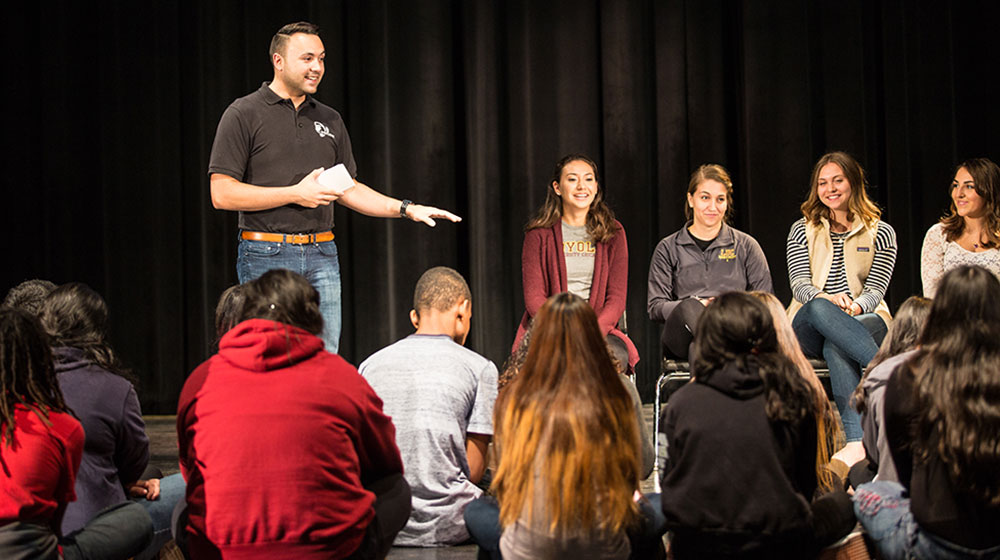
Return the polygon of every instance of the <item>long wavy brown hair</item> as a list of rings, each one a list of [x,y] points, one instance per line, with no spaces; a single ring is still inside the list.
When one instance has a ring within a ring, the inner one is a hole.
[[[604,186],[600,178],[597,165],[593,160],[586,156],[578,154],[570,154],[560,159],[556,164],[551,181],[548,183],[546,199],[536,215],[526,226],[526,230],[551,227],[559,222],[562,218],[563,202],[559,195],[555,193],[553,185],[561,180],[563,169],[567,164],[576,161],[580,161],[590,166],[594,173],[597,184],[597,191],[589,209],[586,220],[586,226],[587,232],[595,242],[605,243],[613,238],[619,229],[613,212],[604,201]]]
[[[817,451],[815,463],[818,485],[823,492],[834,490],[835,482],[833,472],[827,467],[833,454],[839,447],[844,436],[823,386],[802,350],[782,304],[772,293],[758,291],[754,291],[750,294],[765,304],[773,320],[780,352],[791,361],[811,389],[814,397],[817,435]]]
[[[500,506],[500,523],[506,527],[537,508],[546,512],[546,520],[525,520],[529,523],[545,522],[551,534],[559,536],[595,531],[618,533],[637,519],[637,507],[632,497],[639,484],[639,430],[629,396],[618,376],[597,323],[596,315],[588,303],[575,295],[563,293],[549,297],[534,320],[532,338],[523,368],[497,400],[495,412],[495,441],[501,458],[493,483]]]
[[[980,240],[985,247],[994,248],[1000,247],[1000,167],[987,158],[975,158],[964,161],[956,167],[955,174],[963,168],[972,176],[977,194],[984,200],[986,212],[983,226],[983,235],[985,239]],[[949,213],[940,219],[947,241],[954,241],[960,237],[964,231],[965,221],[963,217],[959,215],[952,199]]]
[[[1000,507],[1000,413],[1000,282],[987,270],[977,266],[961,266],[946,273],[939,284],[925,328],[919,339],[920,349],[913,359],[901,366],[901,372],[908,368],[914,373],[917,422],[913,437],[914,463],[938,457],[947,467],[949,476],[955,488],[988,505]]]
[[[824,154],[815,164],[810,181],[810,191],[806,200],[800,207],[807,222],[818,226],[822,217],[832,220],[830,210],[820,199],[818,193],[818,182],[821,169],[829,163],[835,163],[840,167],[851,188],[851,193],[848,203],[848,220],[852,222],[857,218],[861,219],[869,229],[874,228],[881,215],[881,211],[870,199],[867,194],[867,183],[862,166],[850,155],[844,152],[837,151]]]

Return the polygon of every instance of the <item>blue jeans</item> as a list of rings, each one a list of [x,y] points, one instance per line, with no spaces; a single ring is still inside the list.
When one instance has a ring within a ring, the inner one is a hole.
[[[324,329],[322,336],[327,351],[333,353],[338,351],[341,326],[341,281],[337,247],[334,240],[304,245],[240,239],[238,249],[237,271],[240,284],[256,279],[271,269],[287,269],[302,275],[318,290],[320,298],[320,311],[324,320]]]
[[[911,558],[956,559],[973,559],[1000,558],[1000,546],[982,550],[967,549],[939,538],[923,530],[914,519],[910,510],[910,500],[904,487],[897,482],[879,481],[861,485],[854,495],[854,508],[857,518],[876,545],[883,558],[887,560]]]
[[[160,479],[160,495],[158,499],[151,501],[144,498],[135,498],[131,500],[142,506],[150,516],[153,524],[153,541],[144,551],[136,556],[137,560],[143,560],[155,558],[158,552],[171,538],[171,517],[176,504],[185,496],[186,484],[180,472]]]
[[[816,298],[803,306],[794,317],[792,325],[804,353],[813,358],[821,357],[827,362],[834,399],[840,414],[847,443],[861,441],[862,435],[860,416],[849,404],[852,393],[860,381],[861,372],[875,355],[887,331],[887,326],[881,317],[873,313],[865,313],[853,318],[829,300]]]

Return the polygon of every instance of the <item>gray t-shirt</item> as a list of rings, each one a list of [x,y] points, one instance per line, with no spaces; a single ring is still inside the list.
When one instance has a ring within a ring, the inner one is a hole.
[[[593,279],[596,250],[596,245],[586,230],[586,226],[571,226],[561,221],[563,241],[563,252],[566,264],[567,274],[567,286],[569,292],[589,301],[590,291]]]
[[[360,365],[359,371],[383,401],[384,412],[391,417],[396,429],[396,439],[404,465],[404,475],[412,490],[412,511],[407,524],[394,541],[397,546],[435,546],[455,544],[468,540],[469,536],[463,518],[464,507],[483,492],[469,480],[470,471],[466,453],[466,433],[493,435],[492,417],[497,391],[497,368],[491,361],[456,343],[446,335],[423,335],[413,334],[375,353]]]

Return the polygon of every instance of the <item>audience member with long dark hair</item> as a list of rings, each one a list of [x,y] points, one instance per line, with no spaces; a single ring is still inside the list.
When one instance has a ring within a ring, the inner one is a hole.
[[[152,539],[151,520],[141,506],[128,502],[113,505],[93,517],[85,527],[65,536],[61,532],[62,519],[68,503],[75,499],[74,483],[84,450],[84,431],[79,421],[74,418],[58,386],[48,339],[37,319],[23,310],[5,307],[0,309],[0,467],[0,557],[7,559],[68,559],[99,558],[111,560],[127,558],[142,550]]]
[[[647,309],[650,319],[663,324],[661,342],[664,356],[688,360],[689,349],[700,315],[715,296],[725,292],[755,290],[772,293],[772,280],[766,258],[759,244],[752,236],[727,225],[733,213],[733,183],[725,168],[717,164],[705,164],[696,169],[690,177],[684,209],[687,222],[683,228],[661,240],[656,246],[649,266]]]
[[[410,490],[402,475],[403,468],[391,420],[383,413],[381,401],[356,370],[342,358],[324,350],[318,293],[302,275],[276,268],[244,286],[243,320],[221,337],[219,352],[192,372],[185,383],[178,406],[177,425],[181,469],[187,481],[187,550],[194,559],[236,555],[242,558],[384,558],[410,513]]]
[[[807,356],[824,359],[828,366],[833,397],[840,414],[847,444],[834,456],[849,466],[864,458],[860,417],[849,404],[850,398],[860,380],[861,373],[877,352],[891,319],[884,297],[892,276],[897,252],[896,236],[892,227],[880,219],[881,211],[868,197],[864,170],[852,156],[843,152],[830,152],[821,157],[813,167],[808,198],[801,206],[803,216],[791,226],[787,240],[787,258],[789,279],[794,299],[789,306],[788,312],[803,351]]]
[[[1000,558],[1000,437],[1000,282],[987,270],[977,266],[961,266],[946,273],[938,284],[927,323],[918,341],[920,349],[891,375],[884,394],[885,431],[900,482],[878,481],[859,486],[854,498],[856,514],[884,559],[909,558]]]
[[[831,466],[832,455],[842,442],[843,434],[825,390],[809,361],[802,352],[797,339],[781,303],[773,294],[766,292],[754,291],[749,293],[765,304],[770,314],[776,330],[779,351],[791,361],[804,380],[808,383],[813,393],[815,402],[815,416],[817,439],[817,449],[815,465],[819,492],[827,492],[832,491],[847,473],[835,471]]]
[[[818,487],[816,463],[817,436],[816,419],[820,414],[813,388],[780,349],[770,313],[764,304],[747,293],[733,292],[718,296],[701,317],[694,341],[693,381],[677,391],[671,398],[661,423],[666,447],[661,500],[668,528],[672,532],[671,551],[675,558],[731,557],[806,557],[847,534],[855,524],[846,492],[834,491],[810,502]]]
[[[991,160],[984,158],[973,158],[963,162],[957,167],[950,188],[951,205],[948,213],[927,231],[923,243],[921,255],[921,274],[923,293],[926,297],[934,297],[937,285],[944,273],[960,265],[976,265],[984,267],[1000,279],[1000,168]]]
[[[911,296],[900,305],[878,352],[865,372],[853,396],[852,404],[861,415],[866,460],[852,468],[851,484],[855,487],[876,477],[880,480],[898,480],[886,437],[884,422],[884,398],[885,385],[898,366],[912,357],[919,337],[925,326],[931,307],[931,300],[920,296]]]
[[[605,201],[605,187],[600,180],[596,163],[585,155],[571,154],[558,161],[546,190],[545,201],[535,217],[527,224],[522,251],[522,279],[525,309],[512,349],[516,352],[521,338],[547,298],[558,293],[569,291],[588,301],[597,314],[599,326],[617,360],[633,368],[639,360],[638,350],[628,336],[617,327],[625,308],[628,279],[628,247],[624,228]]]
[[[132,384],[134,377],[121,363],[108,341],[109,311],[103,298],[84,284],[71,283],[56,288],[45,299],[40,310],[40,319],[52,339],[55,367],[60,387],[68,405],[80,420],[86,433],[86,446],[76,485],[77,500],[67,507],[62,526],[63,533],[70,533],[84,526],[98,511],[129,498],[138,498],[154,521],[154,542],[140,557],[152,557],[170,538],[170,520],[173,508],[184,492],[183,478],[177,474],[163,479],[143,476],[149,461],[149,444],[138,398]]]
[[[632,401],[609,355],[594,311],[584,300],[567,292],[553,296],[542,305],[533,323],[531,344],[523,367],[498,398],[494,423],[499,465],[492,484],[500,508],[483,499],[467,506],[466,519],[472,537],[495,557],[514,559],[567,557],[578,558],[653,558],[660,547],[656,524],[647,503],[635,499],[640,480],[641,446]]]

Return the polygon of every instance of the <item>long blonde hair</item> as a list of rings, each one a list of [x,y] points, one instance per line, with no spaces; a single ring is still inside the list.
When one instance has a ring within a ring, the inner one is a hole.
[[[542,499],[549,532],[558,536],[592,531],[619,532],[637,519],[637,507],[632,497],[639,484],[639,431],[629,396],[614,367],[590,304],[576,296],[565,292],[548,298],[533,321],[532,338],[524,366],[498,399],[495,412],[495,440],[501,458],[493,483],[500,506],[500,523],[505,527],[517,522],[527,506]]]
[[[807,222],[819,226],[821,216],[832,220],[830,210],[820,199],[818,193],[818,183],[821,170],[826,164],[833,163],[839,166],[851,187],[851,193],[848,203],[848,220],[852,222],[859,217],[868,229],[875,228],[882,212],[869,198],[866,191],[867,184],[862,166],[853,157],[846,153],[837,151],[825,154],[815,163],[810,182],[810,191],[806,201],[802,204],[800,208]]]
[[[834,415],[824,388],[808,360],[803,353],[785,310],[780,301],[770,292],[754,291],[750,294],[764,303],[772,317],[780,351],[793,362],[796,368],[811,387],[815,396],[816,404],[817,452],[815,464],[818,485],[823,492],[833,490],[835,484],[832,471],[827,468],[833,453],[843,438],[842,430]]]

